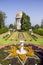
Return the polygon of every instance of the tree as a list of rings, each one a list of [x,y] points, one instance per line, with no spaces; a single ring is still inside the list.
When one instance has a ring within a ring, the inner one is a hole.
[[[16,29],[16,22],[14,25],[14,29]]]
[[[0,29],[4,27],[5,26],[5,22],[6,14],[4,12],[0,11]]]
[[[41,28],[40,27],[37,23],[35,26],[35,29]]]
[[[41,27],[42,29],[43,27],[43,20],[42,18]]]
[[[24,30],[29,30],[30,27],[31,29],[30,17],[23,12],[22,18],[21,21],[21,29]]]
[[[11,25],[10,23],[9,28],[12,28],[13,30],[13,26],[14,27],[12,23]]]

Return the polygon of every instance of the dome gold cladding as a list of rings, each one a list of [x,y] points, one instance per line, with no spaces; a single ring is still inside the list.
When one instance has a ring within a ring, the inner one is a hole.
[[[20,13],[17,13],[16,18],[22,18],[22,12],[18,12]]]

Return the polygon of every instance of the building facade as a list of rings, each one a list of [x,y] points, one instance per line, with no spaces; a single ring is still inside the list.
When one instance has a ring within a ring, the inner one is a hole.
[[[21,22],[22,16],[22,12],[20,12],[16,14],[16,26],[17,30],[21,30]]]

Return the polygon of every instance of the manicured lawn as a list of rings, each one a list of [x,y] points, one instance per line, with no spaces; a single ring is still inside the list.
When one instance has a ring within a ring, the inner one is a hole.
[[[7,39],[3,38],[3,36],[0,36],[0,45],[5,44],[11,44],[18,43],[19,39],[18,38],[18,32],[16,30],[15,34],[16,33],[14,36],[14,39],[11,40],[9,39],[10,35]],[[11,33],[11,35],[12,35],[12,34]]]
[[[32,40],[29,40],[28,37],[29,34],[26,32],[23,32],[24,36],[24,40],[27,44],[28,43],[34,44],[43,45],[43,38],[39,38],[39,36],[35,41],[32,37]],[[28,35],[25,34],[27,33]]]
[[[18,37],[18,31],[13,32],[7,39],[7,41],[4,37],[3,39],[3,36],[0,36],[0,45],[5,44],[10,44],[19,43],[20,39]],[[23,36],[23,41],[24,39],[25,43],[36,44],[43,45],[43,38],[40,37],[40,39],[38,36],[37,40],[34,40],[34,39],[31,35],[26,32],[22,32],[24,37]],[[13,39],[9,39],[9,37],[14,33],[16,34],[13,36]],[[31,40],[30,41],[30,39],[31,39]]]

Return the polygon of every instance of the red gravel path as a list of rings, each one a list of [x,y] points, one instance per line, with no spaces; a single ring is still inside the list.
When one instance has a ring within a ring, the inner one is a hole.
[[[0,45],[0,49],[5,47],[10,45],[8,44],[3,44],[5,45]]]

